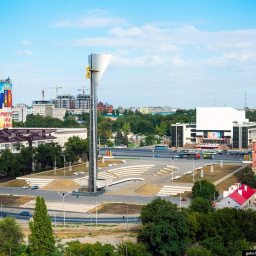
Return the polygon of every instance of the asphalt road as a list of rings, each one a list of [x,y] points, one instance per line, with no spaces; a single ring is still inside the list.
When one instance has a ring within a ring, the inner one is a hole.
[[[82,214],[82,213],[69,212],[65,212],[65,222],[68,223],[91,223],[95,224],[96,222],[99,223],[127,223],[127,221],[130,223],[137,223],[141,222],[139,221],[137,216],[126,216],[110,217],[98,217],[100,215],[97,215],[97,219],[96,220],[96,216],[95,212],[91,217],[91,214],[89,213]],[[31,209],[29,210],[30,216],[21,216],[20,213],[21,212],[28,209],[25,209],[17,207],[3,207],[3,211],[6,213],[8,217],[13,217],[20,221],[24,221],[26,222],[30,220],[34,213],[34,210]],[[48,213],[52,221],[53,222],[64,223],[64,215],[63,211],[55,211],[48,210]],[[4,218],[6,217],[1,217]]]
[[[174,158],[178,160],[182,160],[177,156],[179,156],[179,152],[173,152],[170,150],[154,150],[154,154],[152,151],[153,148],[137,148],[132,150],[124,148],[101,148],[100,150],[100,154],[102,155],[106,155],[106,151],[109,150],[113,153],[116,158],[120,157],[129,158],[153,158],[153,155],[155,159],[168,158]],[[218,161],[222,160],[226,162],[239,162],[243,161],[243,156],[241,155],[220,154],[219,154],[215,154],[215,160]],[[201,158],[203,158],[203,154],[200,154]],[[155,156],[158,155],[160,156]]]

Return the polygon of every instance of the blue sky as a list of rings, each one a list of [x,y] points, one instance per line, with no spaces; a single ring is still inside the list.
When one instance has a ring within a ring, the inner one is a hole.
[[[123,107],[167,106],[184,108],[207,107],[213,106],[215,97],[217,106],[228,106],[242,109],[245,103],[244,95],[247,90],[247,107],[256,108],[256,7],[256,1],[173,1],[169,0],[155,1],[148,0],[124,1],[48,0],[22,0],[1,0],[0,5],[1,14],[0,19],[0,67],[3,79],[9,76],[14,81],[13,88],[14,103],[25,103],[30,105],[32,100],[41,100],[41,89],[58,86],[63,86],[58,94],[76,94],[81,87],[89,88],[89,80],[85,79],[85,67],[87,63],[87,56],[92,53],[112,53],[111,62],[100,82],[98,95],[99,101],[111,103],[116,109],[119,105]],[[55,98],[55,90],[45,89],[45,99]]]

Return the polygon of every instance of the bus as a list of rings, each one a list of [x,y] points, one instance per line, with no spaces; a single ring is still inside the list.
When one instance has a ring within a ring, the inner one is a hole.
[[[167,150],[168,149],[168,145],[155,145],[154,148],[156,150]]]
[[[214,159],[214,157],[216,153],[204,153],[203,155],[204,159]]]
[[[194,160],[200,159],[200,155],[196,153],[180,153],[179,156],[179,158],[190,159],[196,159]]]

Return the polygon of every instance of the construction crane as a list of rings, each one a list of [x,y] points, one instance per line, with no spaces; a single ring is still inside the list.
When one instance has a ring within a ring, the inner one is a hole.
[[[52,87],[44,88],[40,91],[42,91],[42,99],[44,102],[44,95],[45,89],[56,89],[56,99],[58,95],[58,89],[61,89],[63,87],[55,86],[57,87]]]

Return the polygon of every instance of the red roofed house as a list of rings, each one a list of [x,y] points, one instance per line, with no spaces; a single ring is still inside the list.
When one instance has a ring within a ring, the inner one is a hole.
[[[217,203],[217,208],[231,207],[234,208],[234,207],[238,209],[240,208],[244,208],[249,205],[252,205],[255,201],[256,190],[252,189],[247,185],[243,184],[245,185],[243,185],[235,190],[235,191],[225,198]]]

